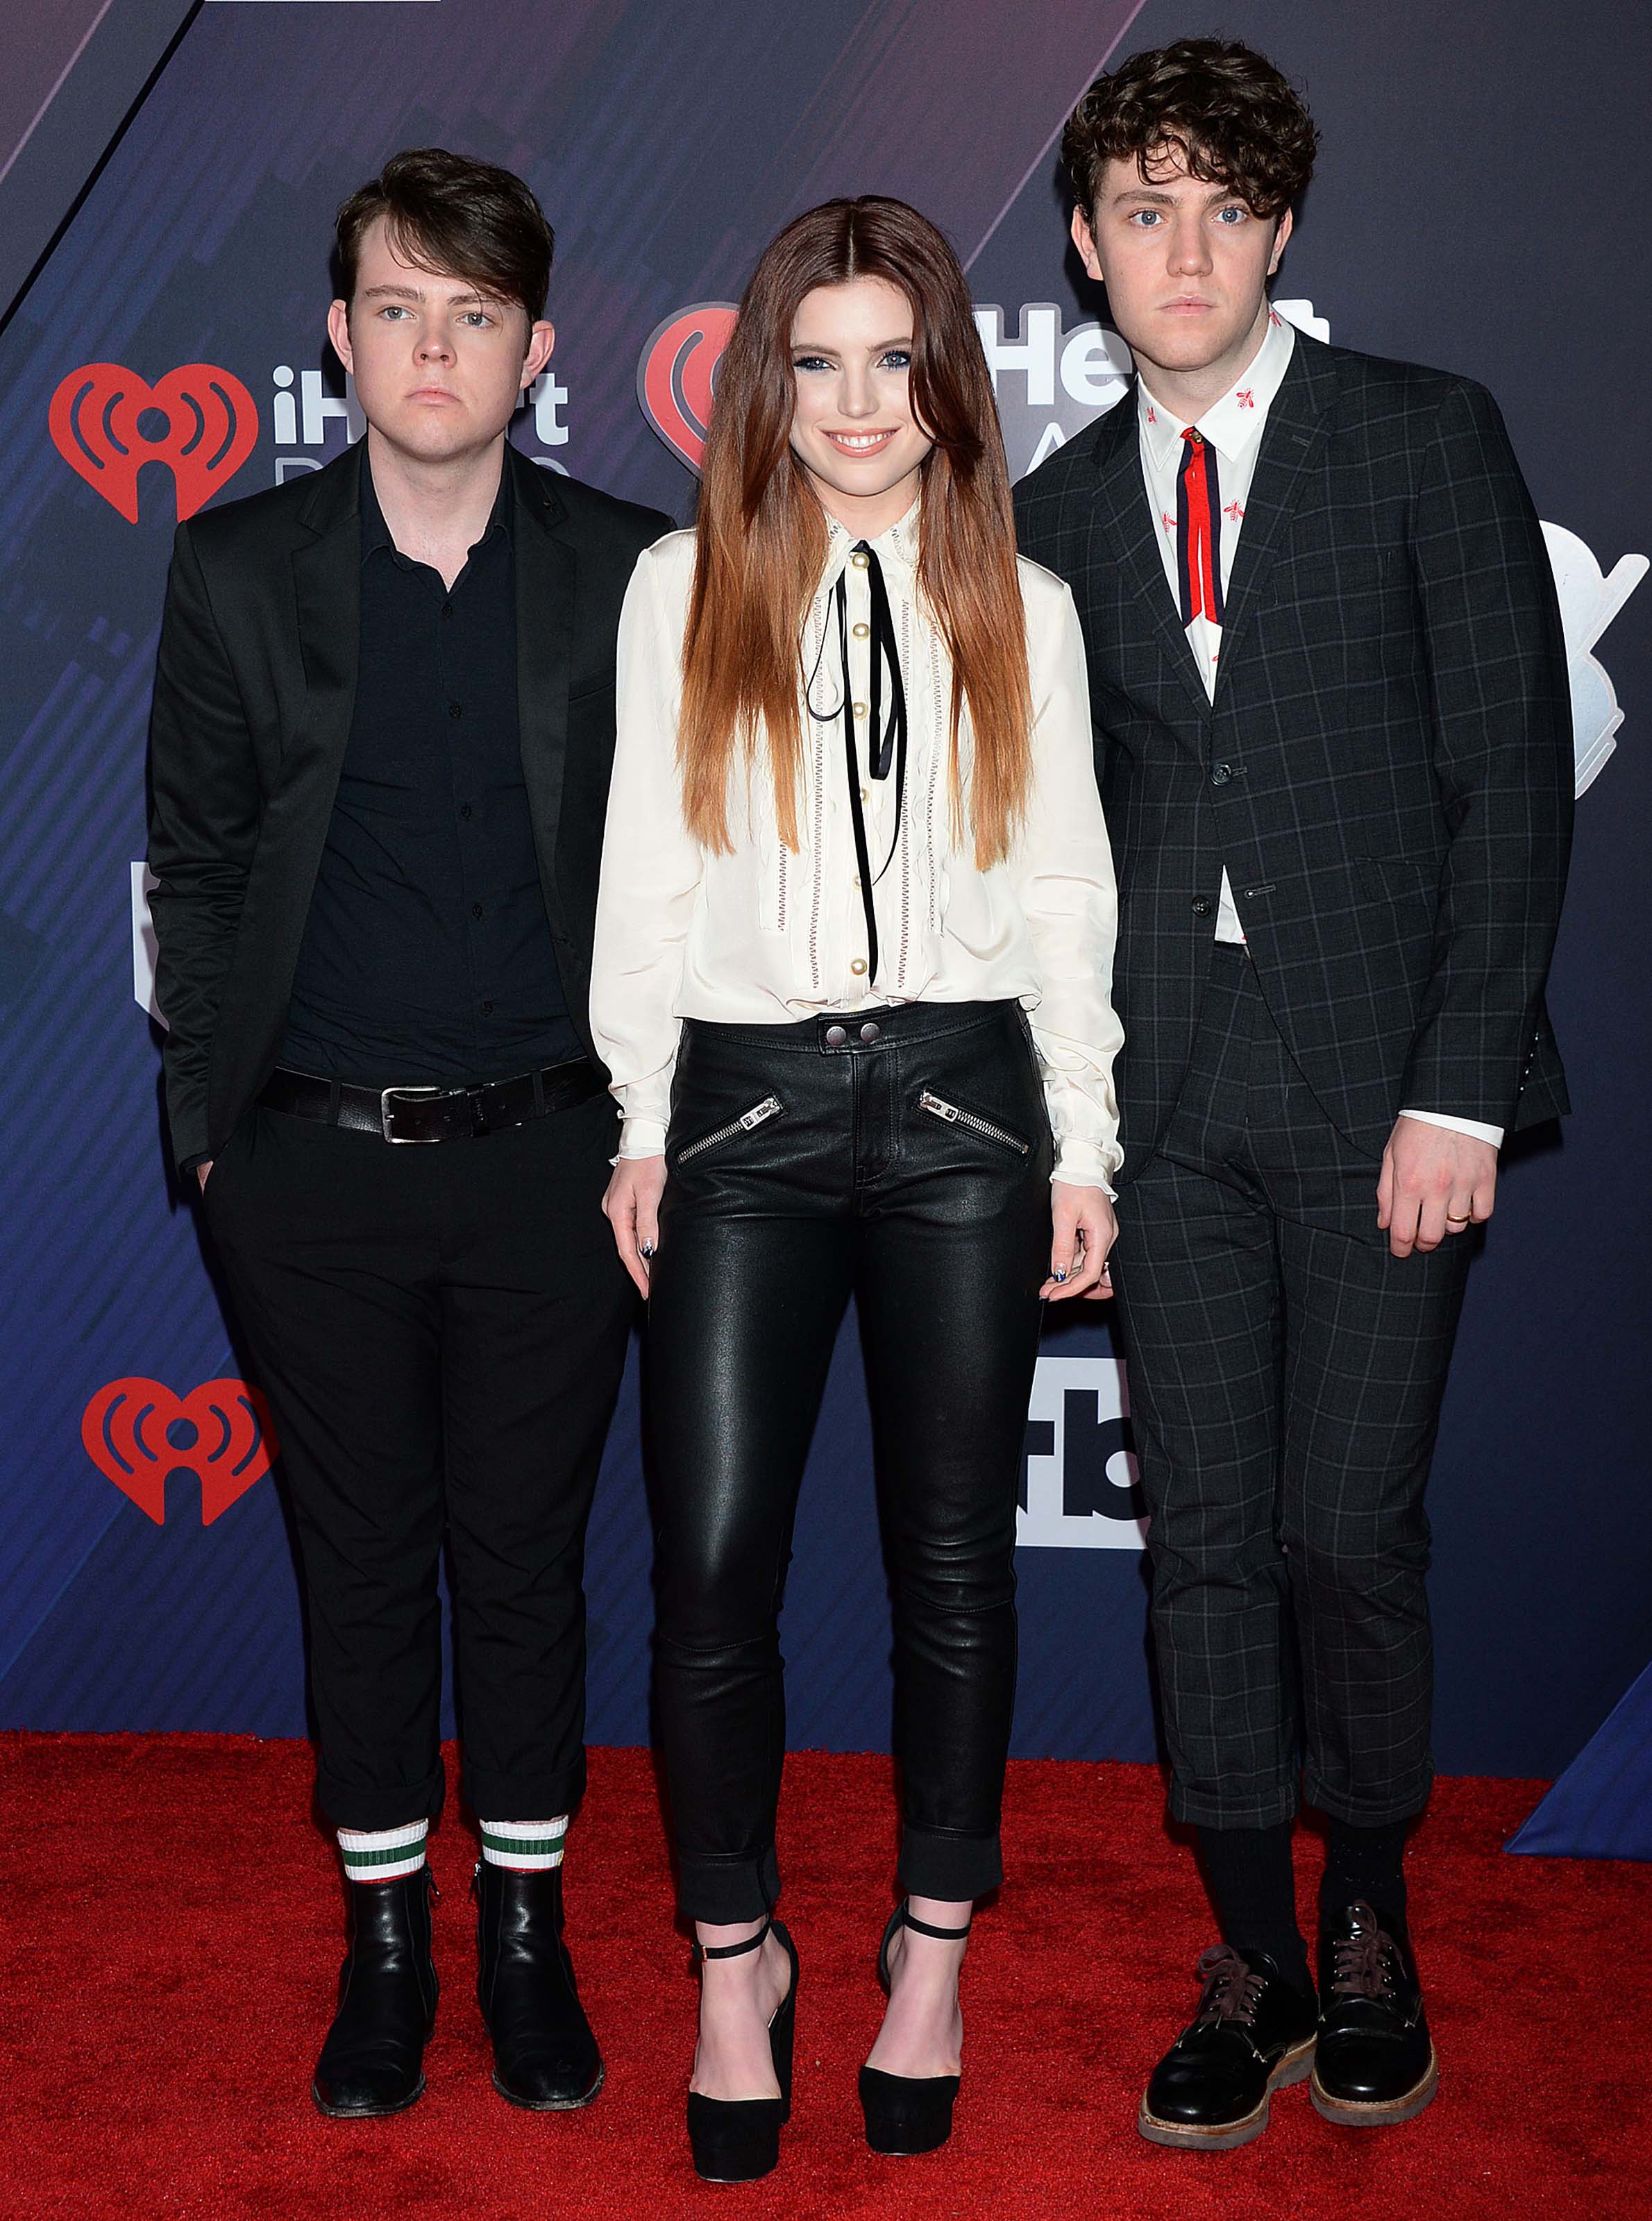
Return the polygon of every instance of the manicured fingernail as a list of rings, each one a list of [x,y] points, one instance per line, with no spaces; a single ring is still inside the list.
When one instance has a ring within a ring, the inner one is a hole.
[[[1068,1268],[1056,1268],[1052,1276],[1058,1284],[1065,1282],[1068,1275]]]
[[[654,1253],[654,1246],[652,1242],[645,1242],[640,1245],[640,1254],[645,1259],[651,1259]]]

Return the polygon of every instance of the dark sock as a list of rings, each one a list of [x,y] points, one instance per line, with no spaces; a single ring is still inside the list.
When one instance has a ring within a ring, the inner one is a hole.
[[[1381,1914],[1404,1925],[1406,1914],[1406,1889],[1402,1860],[1405,1840],[1414,1823],[1414,1817],[1376,1826],[1359,1826],[1328,1817],[1326,1861],[1319,1893],[1320,1918],[1355,1900],[1367,1900]]]
[[[1206,1882],[1224,1940],[1233,1948],[1264,1951],[1273,1959],[1284,1978],[1305,1992],[1311,1986],[1306,1948],[1297,1924],[1292,1849],[1292,1822],[1270,1827],[1218,1829],[1200,1825],[1197,1833]]]

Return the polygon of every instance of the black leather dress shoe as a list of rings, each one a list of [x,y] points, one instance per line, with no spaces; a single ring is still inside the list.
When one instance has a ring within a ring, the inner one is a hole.
[[[1340,1907],[1323,1920],[1320,1938],[1323,2010],[1311,2091],[1311,2102],[1324,2118],[1349,2126],[1386,2125],[1411,2119],[1430,2103],[1437,2086],[1436,2063],[1408,1936],[1403,1923],[1386,1918],[1362,1899]]]
[[[339,2008],[321,2052],[312,2084],[313,2100],[322,2113],[335,2119],[368,2118],[400,2112],[423,2093],[422,2052],[434,2023],[439,1986],[431,1955],[430,1875],[427,1866],[415,1874],[388,1881],[347,1882],[349,1901],[348,1949],[341,1973]]]
[[[1260,2136],[1267,2124],[1270,2092],[1308,2077],[1314,2053],[1317,2011],[1316,1997],[1286,1982],[1268,1955],[1222,1944],[1205,1951],[1198,1968],[1205,1987],[1197,2015],[1156,2067],[1141,2105],[1137,2126],[1143,2138],[1163,2145],[1208,2150],[1232,2149]]]
[[[575,2110],[592,2102],[602,2086],[605,2069],[592,2031],[579,1998],[573,1970],[563,1938],[564,1918],[560,1868],[525,1873],[483,1861],[477,1868],[473,1887],[478,1905],[479,2003],[493,2043],[495,2089],[511,2104],[534,2111]]]

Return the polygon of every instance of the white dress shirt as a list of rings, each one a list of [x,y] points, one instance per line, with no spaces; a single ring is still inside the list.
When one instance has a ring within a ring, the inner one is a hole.
[[[1259,350],[1227,393],[1194,421],[1194,427],[1217,454],[1220,516],[1218,554],[1222,592],[1225,599],[1267,414],[1286,373],[1297,339],[1292,326],[1272,308]],[[1136,402],[1141,461],[1148,499],[1159,520],[1159,541],[1171,596],[1180,607],[1178,545],[1178,484],[1188,424],[1154,397],[1142,377],[1137,377]],[[1222,642],[1222,627],[1202,611],[1186,627],[1189,647],[1208,694],[1214,698]],[[1399,1114],[1501,1146],[1503,1129],[1454,1116],[1406,1108]],[[1222,873],[1215,936],[1220,942],[1243,945],[1245,935],[1225,866]]]
[[[1008,860],[979,873],[968,827],[955,843],[948,776],[950,660],[917,591],[917,508],[875,541],[899,651],[910,723],[907,773],[898,808],[895,779],[869,776],[870,574],[849,534],[829,519],[829,557],[804,624],[803,760],[796,794],[799,849],[781,843],[766,758],[737,752],[729,782],[729,854],[706,850],[685,827],[677,760],[682,645],[696,552],[692,532],[670,534],[642,554],[627,592],[618,636],[616,741],[598,900],[591,996],[591,1031],[623,1113],[622,1157],[662,1152],[681,1021],[772,1023],[915,1001],[1018,1000],[1029,1014],[1055,1142],[1054,1179],[1108,1188],[1121,1161],[1111,1066],[1123,1036],[1109,992],[1117,917],[1113,867],[1095,780],[1086,664],[1077,615],[1068,587],[1035,563],[1019,561],[1033,704],[1033,773],[1025,816]],[[849,799],[834,588],[847,579],[850,681],[879,955],[872,978]],[[966,805],[972,747],[967,709],[959,737]]]

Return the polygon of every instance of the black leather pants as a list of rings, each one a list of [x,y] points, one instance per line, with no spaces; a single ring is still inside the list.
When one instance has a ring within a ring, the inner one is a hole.
[[[901,1886],[914,1893],[960,1901],[1002,1880],[998,1829],[1015,1680],[1014,1551],[1017,1483],[1050,1240],[1050,1135],[1026,1023],[1015,1003],[932,1004],[774,1027],[685,1023],[676,1075],[660,1231],[649,1306],[648,1405],[656,1463],[659,1571],[658,1706],[686,1915],[716,1924],[759,1918],[778,1894],[773,1832],[785,1733],[778,1623],[800,1480],[838,1328],[851,1293],[861,1326],[894,1612],[895,1743],[904,1794]]]

